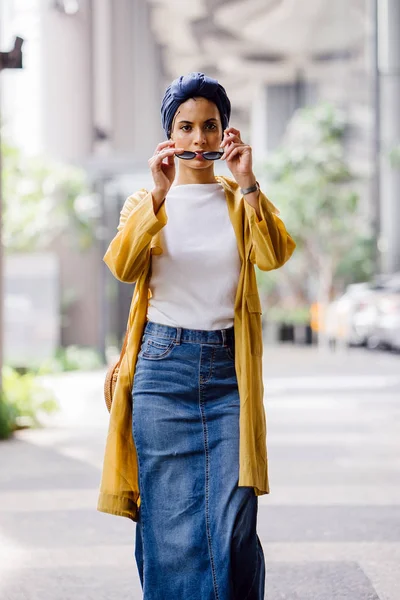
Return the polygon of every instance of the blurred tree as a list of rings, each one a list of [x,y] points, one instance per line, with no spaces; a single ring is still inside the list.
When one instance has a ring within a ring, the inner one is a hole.
[[[392,166],[396,168],[400,168],[400,143],[399,145],[393,148],[390,153],[390,159]]]
[[[372,233],[366,217],[361,210],[357,188],[357,178],[352,172],[345,153],[346,122],[343,113],[332,105],[322,104],[315,107],[299,109],[290,122],[282,147],[276,151],[264,166],[263,171],[268,181],[268,190],[273,200],[281,210],[287,228],[297,243],[297,248],[292,258],[279,272],[281,284],[280,299],[284,302],[288,292],[292,302],[302,305],[306,302],[310,303],[317,299],[321,306],[326,306],[332,294],[351,281],[366,280],[372,275],[373,263],[373,248]]]
[[[90,247],[96,238],[96,230],[98,219],[98,203],[94,195],[89,194],[84,171],[74,166],[60,164],[43,158],[26,156],[17,148],[3,142],[2,147],[3,168],[2,172],[3,194],[3,243],[8,252],[27,252],[45,249],[51,241],[67,230],[72,231],[76,234],[78,244],[83,249]]]

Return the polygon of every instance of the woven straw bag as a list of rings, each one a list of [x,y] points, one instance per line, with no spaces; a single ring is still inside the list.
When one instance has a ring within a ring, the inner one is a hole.
[[[104,384],[104,396],[106,405],[109,412],[111,411],[111,407],[116,384],[119,372],[120,365],[123,357],[125,353],[128,337],[128,330],[127,330],[122,347],[119,359],[110,365],[107,371]]]

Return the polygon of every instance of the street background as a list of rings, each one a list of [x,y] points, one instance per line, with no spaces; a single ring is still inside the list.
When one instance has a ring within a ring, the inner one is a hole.
[[[177,77],[198,70],[220,81],[232,102],[231,124],[252,147],[255,176],[280,213],[297,246],[294,256],[279,271],[256,272],[263,314],[265,399],[272,494],[260,497],[258,529],[267,562],[267,598],[271,600],[400,600],[400,0],[15,0],[0,0],[0,223],[0,600],[91,600],[142,597],[134,556],[135,524],[95,511],[108,423],[102,390],[107,366],[119,356],[134,287],[114,279],[102,259],[115,234],[124,200],[135,191],[152,185],[147,161],[163,138],[159,105],[168,84]],[[215,174],[231,176],[225,164],[215,164]]]
[[[400,386],[398,356],[368,353],[362,349],[323,357],[314,349],[266,346],[264,357],[271,493],[259,498],[258,528],[267,564],[266,598],[292,600],[397,600],[400,596],[400,464],[399,460]],[[0,597],[5,600],[46,600],[142,598],[134,557],[135,525],[128,520],[95,512],[108,416],[102,397],[103,372],[62,375],[55,384],[63,411],[43,429],[23,431],[1,447],[0,485]]]

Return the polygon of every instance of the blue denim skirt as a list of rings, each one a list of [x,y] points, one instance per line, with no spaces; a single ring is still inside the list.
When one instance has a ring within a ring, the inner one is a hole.
[[[240,405],[234,359],[234,328],[210,331],[176,328],[147,321],[136,366],[132,394],[132,431],[138,457],[140,495],[141,501],[136,525],[135,556],[143,592],[143,600],[264,600],[265,568],[263,550],[256,531],[258,502],[253,487],[239,487],[239,415]]]

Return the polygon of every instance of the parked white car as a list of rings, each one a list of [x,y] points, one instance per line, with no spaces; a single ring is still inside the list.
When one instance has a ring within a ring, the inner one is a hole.
[[[395,350],[400,350],[400,273],[387,278],[384,283],[384,287],[379,296],[377,303],[377,307],[378,313],[376,321],[376,326],[371,334],[367,344],[371,347],[385,347]]]
[[[357,322],[356,316],[367,306],[366,299],[370,294],[371,290],[371,284],[367,282],[362,283],[352,284],[347,287],[345,293],[329,304],[326,315],[326,321],[325,325],[327,334],[331,343],[337,344],[356,345],[363,345],[365,342],[365,333],[362,319]]]
[[[375,281],[349,285],[344,294],[328,305],[326,320],[326,329],[331,343],[340,343],[352,346],[366,345],[370,348],[386,347],[400,350],[400,274],[377,277]]]

